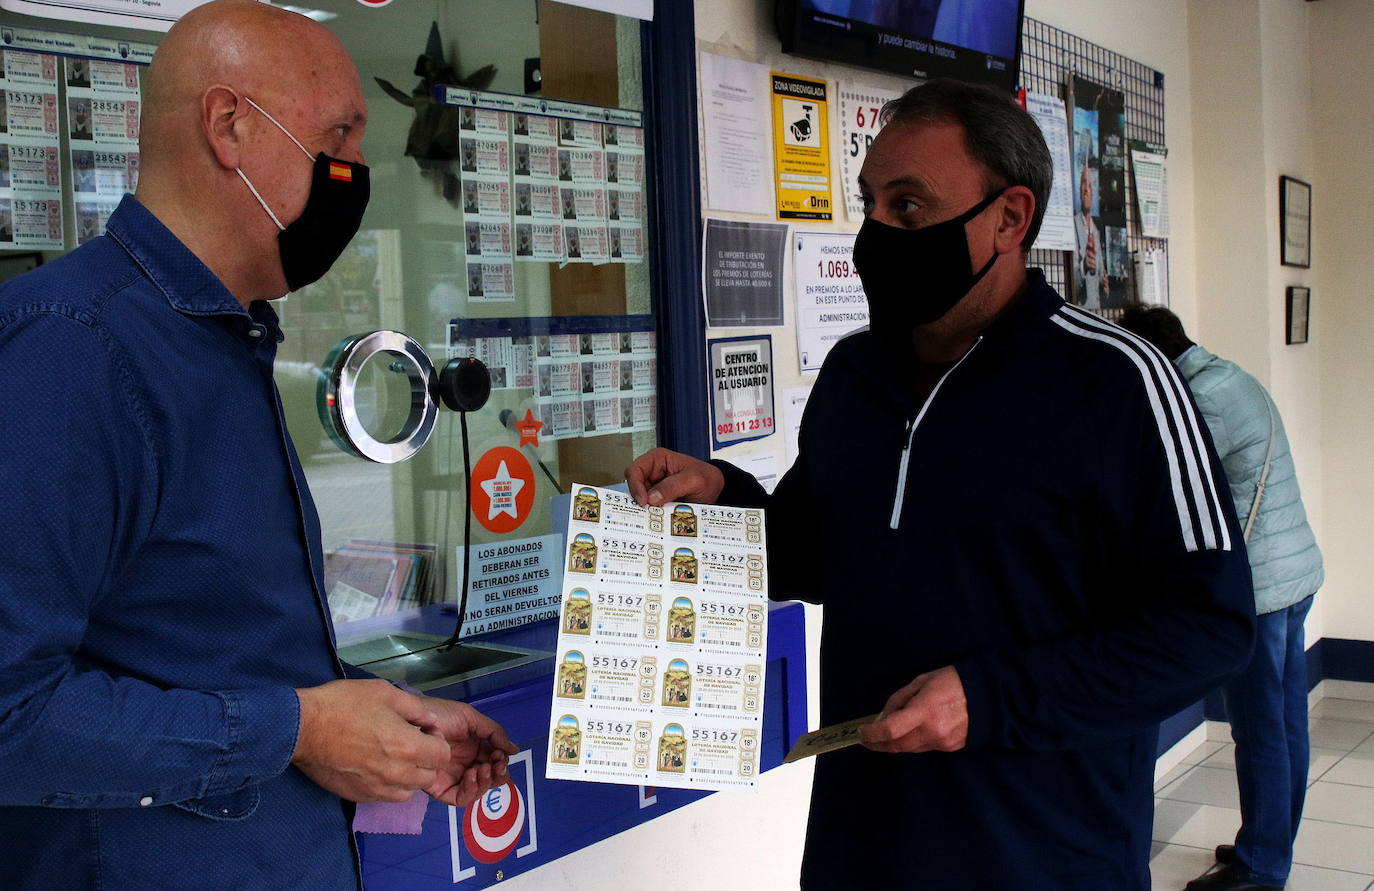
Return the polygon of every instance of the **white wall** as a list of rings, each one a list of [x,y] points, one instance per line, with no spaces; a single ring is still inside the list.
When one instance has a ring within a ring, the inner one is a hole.
[[[1370,45],[1374,37],[1374,5],[1364,0],[1324,0],[1307,6],[1313,111],[1311,123],[1316,161],[1313,176],[1313,340],[1323,344],[1319,363],[1320,391],[1306,393],[1307,399],[1320,396],[1321,428],[1325,478],[1321,543],[1326,554],[1327,582],[1319,601],[1325,601],[1327,636],[1374,641],[1374,609],[1370,595],[1370,581],[1374,576],[1374,550],[1369,545],[1370,514],[1374,499],[1374,421],[1369,406],[1374,384],[1374,303],[1371,299],[1369,209],[1374,203],[1374,120],[1368,112],[1368,87],[1374,74]]]
[[[1261,37],[1264,55],[1262,67],[1265,163],[1263,182],[1268,282],[1254,319],[1263,321],[1270,370],[1266,382],[1284,420],[1309,518],[1319,542],[1325,545],[1324,501],[1326,473],[1321,432],[1323,415],[1321,361],[1330,344],[1325,338],[1311,335],[1308,344],[1286,345],[1286,287],[1295,285],[1312,286],[1314,270],[1322,269],[1322,256],[1313,256],[1312,270],[1282,266],[1278,183],[1282,174],[1311,182],[1316,180],[1311,79],[1314,62],[1305,41],[1294,37],[1307,34],[1310,13],[1318,4],[1265,0],[1260,5]],[[1309,643],[1320,638],[1331,626],[1327,617],[1330,598],[1324,593],[1316,599],[1307,627]]]
[[[1198,325],[1189,332],[1209,349],[1237,362],[1269,387],[1284,420],[1309,516],[1319,540],[1325,546],[1321,359],[1330,341],[1314,332],[1306,345],[1285,345],[1285,288],[1312,283],[1312,271],[1281,266],[1278,185],[1281,174],[1312,182],[1316,179],[1313,133],[1312,68],[1306,39],[1309,13],[1316,5],[1278,0],[1197,0],[1189,5],[1196,163],[1199,172],[1196,209],[1198,268]],[[1307,624],[1310,642],[1325,634],[1331,588],[1318,598]],[[1322,268],[1322,258],[1313,256],[1313,270]]]

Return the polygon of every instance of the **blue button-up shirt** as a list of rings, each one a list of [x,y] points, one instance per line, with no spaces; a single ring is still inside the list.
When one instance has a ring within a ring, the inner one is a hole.
[[[318,521],[271,376],[279,332],[274,311],[263,301],[245,311],[210,270],[145,208],[129,196],[110,218],[106,235],[0,288],[0,707],[0,888],[333,888],[357,886],[356,868],[343,804],[290,765],[300,719],[295,689],[342,677],[324,598]]]

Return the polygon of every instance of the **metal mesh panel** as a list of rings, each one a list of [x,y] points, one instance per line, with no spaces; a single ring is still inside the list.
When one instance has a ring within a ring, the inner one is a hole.
[[[1066,96],[1068,79],[1072,73],[1122,92],[1125,97],[1126,138],[1165,144],[1164,75],[1148,66],[1030,17],[1023,20],[1020,84],[1027,90],[1062,98]],[[1163,249],[1167,269],[1167,239],[1147,238],[1141,234],[1132,176],[1128,174],[1125,178],[1128,243],[1134,259],[1144,250]],[[1069,265],[1072,255],[1062,251],[1031,250],[1028,265],[1043,267],[1049,282],[1062,294],[1069,294]],[[1119,310],[1106,309],[1100,312],[1110,318],[1119,315]]]

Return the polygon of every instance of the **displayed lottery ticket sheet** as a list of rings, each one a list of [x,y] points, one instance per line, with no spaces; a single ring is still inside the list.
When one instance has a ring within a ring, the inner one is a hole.
[[[572,487],[546,770],[548,778],[709,790],[757,790],[762,728],[768,602],[763,510],[681,503],[643,508],[625,493],[577,484]]]

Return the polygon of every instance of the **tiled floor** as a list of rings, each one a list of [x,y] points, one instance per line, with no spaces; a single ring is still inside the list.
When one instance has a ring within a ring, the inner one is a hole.
[[[1295,849],[1295,864],[1287,886],[1290,891],[1374,891],[1374,702],[1324,698],[1311,709],[1312,754],[1307,802]],[[1157,784],[1152,874],[1154,891],[1178,891],[1213,864],[1213,846],[1232,841],[1240,822],[1233,757],[1234,745],[1226,738],[1207,741]]]

